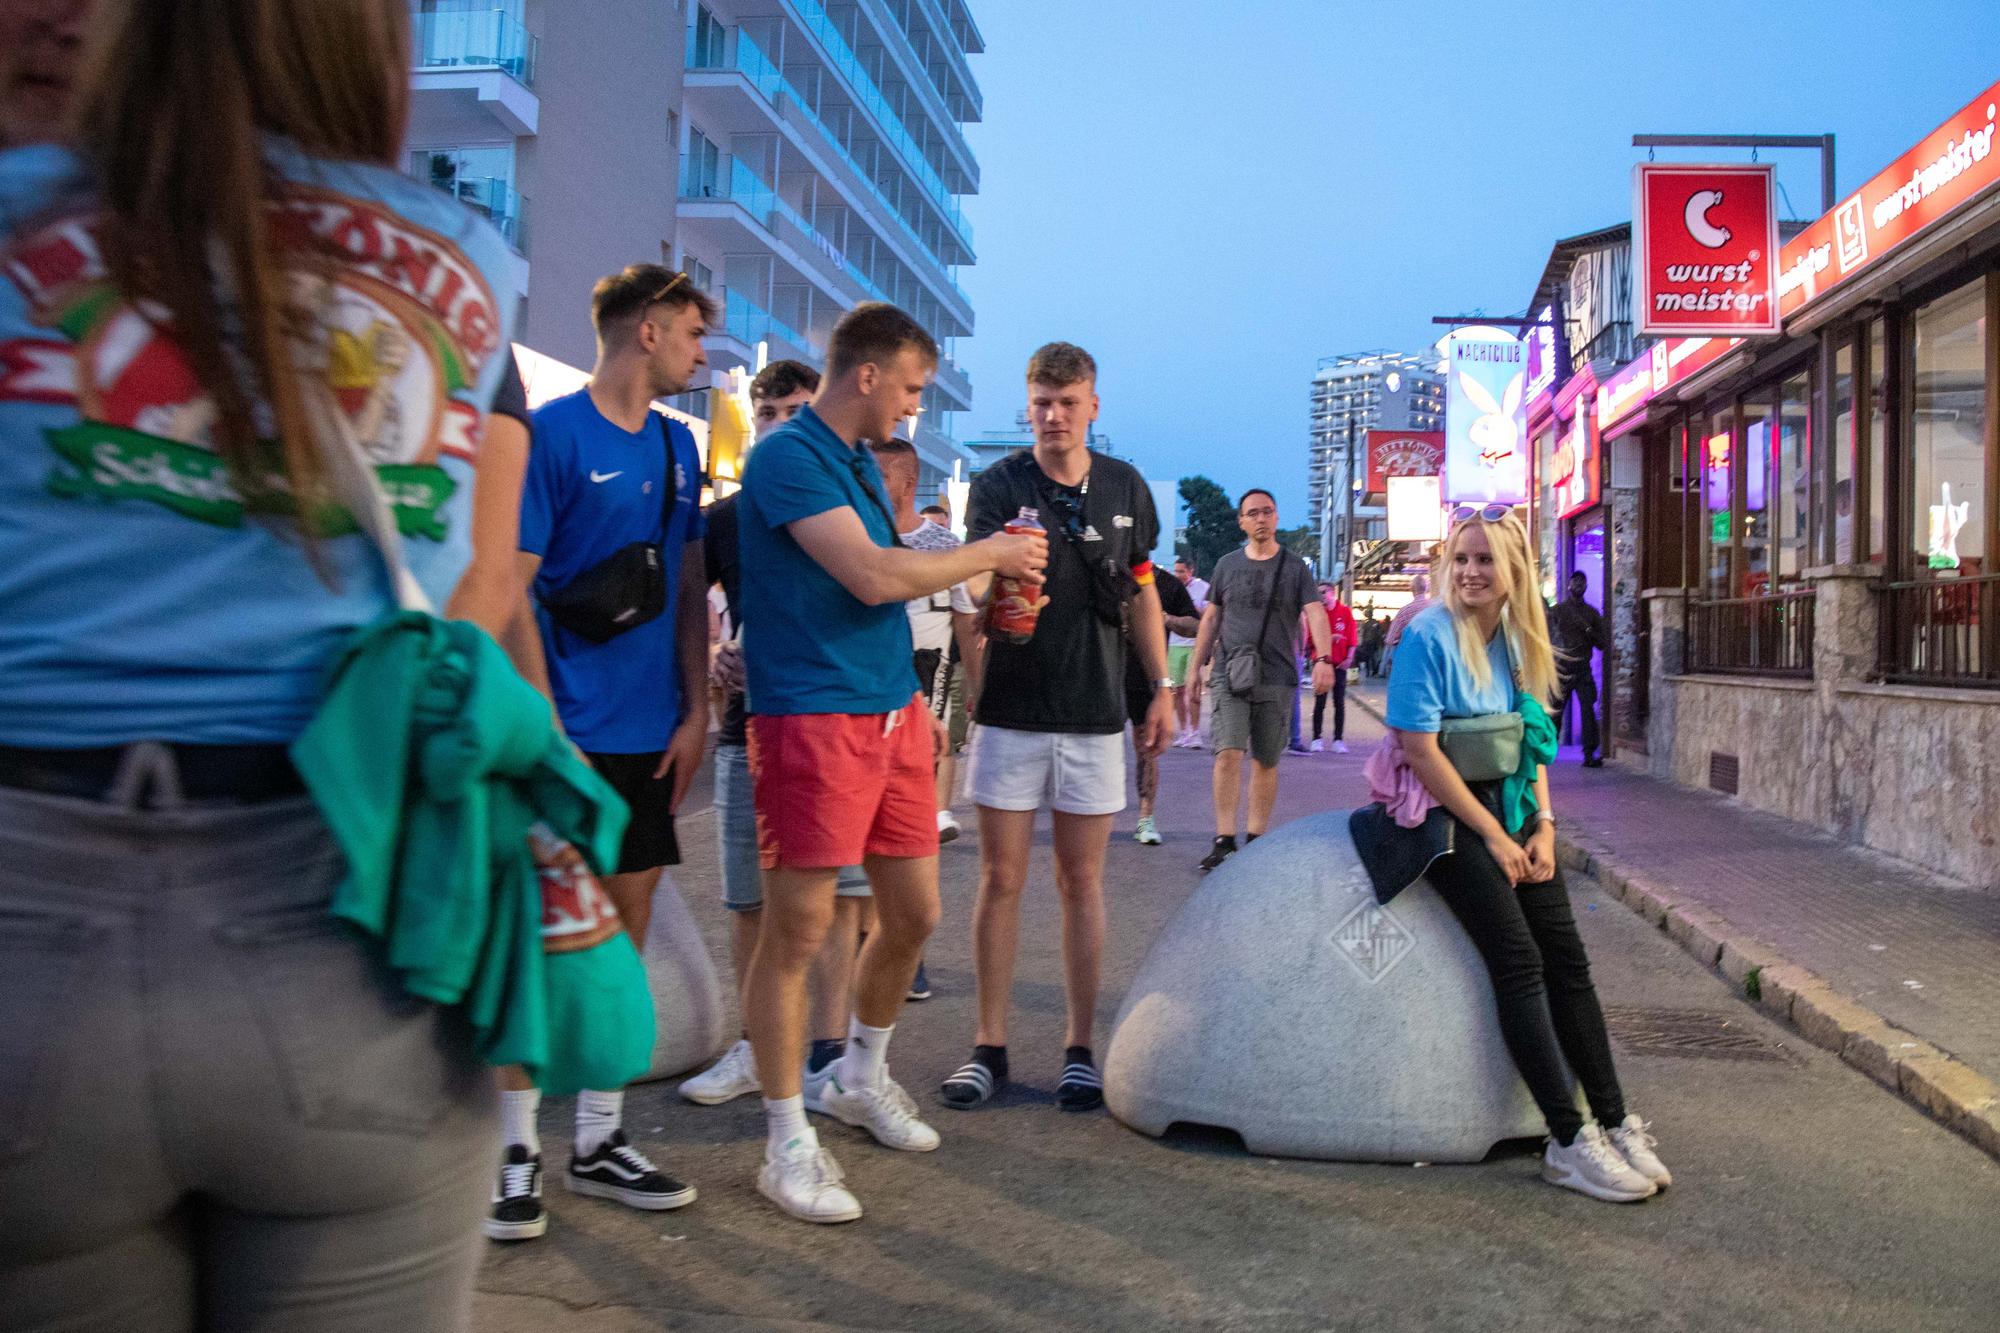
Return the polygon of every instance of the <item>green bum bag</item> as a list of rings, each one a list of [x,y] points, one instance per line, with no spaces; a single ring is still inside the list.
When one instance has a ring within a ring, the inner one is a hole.
[[[1442,721],[1439,736],[1440,749],[1462,779],[1469,783],[1498,781],[1515,776],[1520,770],[1525,727],[1521,712],[1512,711],[1465,718],[1449,718]]]

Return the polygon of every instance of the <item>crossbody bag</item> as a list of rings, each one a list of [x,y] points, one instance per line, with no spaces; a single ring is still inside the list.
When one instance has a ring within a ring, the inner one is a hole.
[[[593,643],[602,644],[660,616],[666,608],[668,592],[661,544],[642,541],[628,544],[569,581],[562,588],[540,596],[539,601],[557,625]],[[678,498],[678,478],[671,437],[663,418],[658,421],[665,457],[662,517],[662,541],[670,530],[673,510]]]
[[[1089,581],[1092,611],[1101,622],[1124,629],[1126,625],[1129,602],[1139,591],[1139,584],[1127,569],[1120,568],[1117,561],[1107,555],[1093,559],[1084,549],[1084,545],[1070,522],[1064,521],[1054,525],[1083,566]],[[1039,475],[1030,482],[1045,512],[1055,516],[1065,508],[1044,487]],[[1082,501],[1075,515],[1088,527],[1087,504],[1091,478],[1088,471],[1078,491]]]
[[[1517,710],[1469,717],[1442,719],[1438,745],[1463,780],[1470,783],[1499,781],[1514,775],[1520,770],[1525,728],[1523,715]],[[1511,644],[1508,644],[1510,681],[1512,676]]]

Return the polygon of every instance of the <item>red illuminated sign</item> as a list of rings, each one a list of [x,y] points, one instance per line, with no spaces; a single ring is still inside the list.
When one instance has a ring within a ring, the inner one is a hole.
[[[1996,125],[2000,123],[2000,83],[1995,84],[1857,191],[1784,246],[1779,287],[1779,312],[1786,317],[1904,244],[1948,214],[2000,183],[2000,153],[1995,152]]]
[[[1588,405],[1579,402],[1574,420],[1551,459],[1551,476],[1555,509],[1558,517],[1566,518],[1597,503],[1601,493],[1600,469],[1597,456],[1598,437],[1590,428],[1592,413]]]
[[[1367,490],[1371,493],[1384,493],[1387,489],[1387,478],[1394,476],[1435,476],[1441,474],[1445,450],[1445,438],[1442,432],[1406,432],[1371,430],[1366,433],[1367,457]]]
[[[1774,168],[1770,165],[1703,165],[1643,163],[1635,167],[1634,240],[1635,283],[1640,332],[1645,335],[1736,336],[1778,333],[1777,276],[1779,272]]]

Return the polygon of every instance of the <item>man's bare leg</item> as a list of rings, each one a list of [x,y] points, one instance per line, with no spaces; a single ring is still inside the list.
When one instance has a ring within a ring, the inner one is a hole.
[[[1236,831],[1237,817],[1240,798],[1241,772],[1244,752],[1238,748],[1216,752],[1212,773],[1212,795],[1216,837],[1233,837]]]
[[[831,927],[811,969],[808,983],[812,1015],[810,1036],[813,1041],[844,1041],[853,1007],[855,968],[862,935],[862,925],[870,900],[866,898],[835,896]]]
[[[1068,1021],[1066,1046],[1089,1047],[1093,1044],[1094,1017],[1100,983],[1105,916],[1102,882],[1103,865],[1113,820],[1112,815],[1082,815],[1057,812],[1052,816],[1056,879],[1063,916],[1063,950]]]
[[[975,1044],[1003,1048],[1007,1041],[1008,1013],[1017,956],[1020,900],[1025,884],[1036,811],[1006,811],[980,806],[981,865],[973,928],[978,1016]]]
[[[879,1028],[893,1025],[940,915],[937,856],[914,858],[869,856],[864,862],[874,893],[875,928],[869,932],[856,966],[854,1013],[862,1024]]]
[[[731,912],[731,954],[733,973],[739,1000],[739,1013],[746,1007],[745,990],[750,964],[756,949],[762,914],[761,907]]]
[[[764,875],[765,899],[757,946],[745,984],[745,1019],[766,1101],[779,1101],[800,1096],[809,1020],[807,976],[824,943],[834,917],[835,867],[765,870]]]
[[[1276,765],[1267,766],[1253,760],[1249,788],[1249,814],[1247,830],[1251,836],[1261,836],[1268,831],[1277,796],[1278,786],[1278,769]]]

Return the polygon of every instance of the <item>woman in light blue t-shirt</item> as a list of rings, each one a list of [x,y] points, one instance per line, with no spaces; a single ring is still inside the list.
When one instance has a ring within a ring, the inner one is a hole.
[[[1638,1201],[1671,1182],[1642,1118],[1626,1110],[1604,1022],[1555,852],[1554,818],[1545,768],[1534,775],[1536,813],[1515,838],[1502,821],[1501,782],[1465,782],[1439,745],[1446,721],[1517,711],[1517,690],[1546,701],[1554,693],[1555,669],[1527,531],[1510,508],[1459,511],[1439,558],[1442,598],[1410,621],[1397,650],[1388,690],[1386,721],[1396,732],[1411,771],[1458,823],[1455,850],[1433,861],[1425,874],[1481,952],[1494,986],[1504,1041],[1549,1125],[1542,1175],[1552,1183],[1612,1202]],[[1595,1119],[1587,1120],[1576,1108],[1565,1067],[1581,1084]]]
[[[337,411],[384,483],[418,583],[443,607],[473,558],[471,496],[484,416],[508,359],[513,264],[498,234],[442,192],[400,174],[411,62],[408,0],[129,0],[96,7],[70,147],[19,142],[0,151],[0,690],[0,1166],[0,1308],[9,1327],[460,1329],[467,1325],[494,1132],[492,1083],[458,1014],[411,1000],[379,957],[327,914],[345,862],[288,757],[349,634],[392,608],[381,558],[345,517],[327,477]],[[0,43],[0,59],[42,59],[79,35],[31,21]],[[0,105],[0,135],[22,139],[23,107]]]

